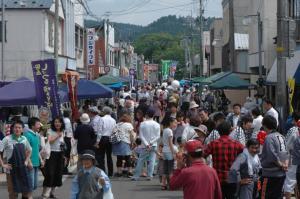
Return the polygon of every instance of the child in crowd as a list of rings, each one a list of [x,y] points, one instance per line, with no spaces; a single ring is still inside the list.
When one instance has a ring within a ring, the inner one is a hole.
[[[164,169],[163,167],[164,163],[163,156],[163,144],[161,144],[163,143],[159,144],[159,147],[157,151],[157,174],[159,177],[160,183],[162,183],[163,169]]]
[[[135,142],[132,147],[132,152],[133,152],[131,156],[131,161],[133,169],[134,168],[136,164],[136,160],[138,159],[140,152],[141,154],[142,148],[141,143],[142,143],[140,138],[136,138]]]
[[[183,138],[179,137],[178,136],[177,141],[178,153],[184,153],[185,149],[184,148],[184,144],[182,143],[182,139]]]
[[[177,142],[177,138],[181,137],[185,127],[186,127],[186,123],[184,121],[184,113],[182,112],[177,112],[176,117],[177,123],[177,127],[174,131],[174,137],[176,140],[176,144]]]
[[[95,166],[96,161],[95,158],[95,153],[91,150],[85,150],[82,155],[80,161],[82,161],[83,169],[79,170],[78,174],[75,177],[72,183],[71,195],[71,199],[75,199],[80,198],[85,199],[89,198],[90,199],[103,198],[104,193],[105,194],[112,194],[111,191],[111,185],[109,179],[105,173],[105,172]]]
[[[167,190],[167,182],[169,182],[169,177],[172,173],[174,168],[174,159],[176,159],[176,153],[177,153],[173,143],[173,133],[172,129],[175,129],[177,125],[177,120],[171,117],[165,117],[162,122],[162,124],[164,127],[162,141],[163,139],[163,148],[164,168],[164,174],[162,180],[162,190]]]

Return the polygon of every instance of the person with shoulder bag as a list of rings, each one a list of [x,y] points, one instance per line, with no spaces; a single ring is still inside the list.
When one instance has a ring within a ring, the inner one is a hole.
[[[51,151],[49,159],[46,160],[44,171],[44,177],[42,198],[51,198],[55,197],[54,194],[55,188],[58,187],[62,186],[62,179],[64,164],[64,132],[65,126],[62,118],[58,117],[57,117],[52,120],[51,124],[51,128],[48,132],[48,142],[50,145]]]
[[[131,146],[131,145],[134,140],[134,133],[133,129],[134,129],[133,125],[131,123],[131,117],[129,113],[123,113],[120,118],[119,122],[114,129],[110,139],[112,143],[112,149],[113,155],[117,156],[117,164],[116,162],[117,169],[117,173],[115,174],[118,178],[122,176],[122,171],[123,161],[125,161],[125,163],[124,174],[128,176],[132,176],[131,169],[131,165],[130,156],[132,155]]]

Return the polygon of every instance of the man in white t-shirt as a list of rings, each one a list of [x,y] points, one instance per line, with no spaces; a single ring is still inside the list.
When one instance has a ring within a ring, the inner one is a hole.
[[[271,116],[275,118],[277,122],[277,127],[279,124],[279,115],[277,111],[273,108],[273,102],[271,100],[267,99],[265,99],[263,104],[264,108],[266,111],[264,116],[270,115]]]
[[[107,173],[109,177],[113,176],[113,169],[112,150],[112,145],[109,138],[112,134],[112,132],[116,125],[116,120],[111,117],[112,111],[113,110],[109,107],[104,107],[103,110],[104,115],[102,118],[103,124],[103,128],[101,133],[101,138],[100,140],[99,147],[96,153],[96,158],[98,162],[100,168],[104,171],[106,171],[105,168],[105,157],[106,155],[107,166],[108,168]]]
[[[155,110],[151,107],[147,110],[146,117],[147,119],[143,122],[141,123],[139,133],[140,138],[142,142],[142,151],[139,156],[135,170],[135,173],[132,179],[134,181],[138,180],[141,174],[144,164],[147,160],[149,161],[147,175],[148,173],[148,180],[151,180],[153,177],[154,166],[156,158],[156,153],[157,143],[160,137],[160,125],[155,121],[153,119],[155,112]]]

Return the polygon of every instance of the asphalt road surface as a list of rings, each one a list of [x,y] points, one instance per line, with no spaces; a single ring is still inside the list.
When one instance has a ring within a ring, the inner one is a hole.
[[[111,180],[113,188],[112,188],[115,199],[182,199],[183,197],[182,191],[161,191],[158,179],[154,179],[151,181],[146,181],[142,179],[139,181],[131,181],[127,178],[113,178]],[[70,196],[72,177],[65,177],[64,180],[63,186],[57,189],[55,194],[58,199],[68,199]],[[0,199],[8,199],[8,195],[7,190],[5,185],[0,185]],[[40,186],[34,193],[34,199],[39,199],[42,192],[42,187]]]

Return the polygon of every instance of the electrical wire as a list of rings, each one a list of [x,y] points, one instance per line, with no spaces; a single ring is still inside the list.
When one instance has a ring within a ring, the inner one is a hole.
[[[193,4],[193,2],[185,4],[184,4],[173,6],[171,6],[163,8],[148,10],[144,10],[132,13],[128,13],[116,15],[118,16],[131,15],[140,14],[152,12],[155,12],[163,10],[178,8],[183,6],[187,6]]]

